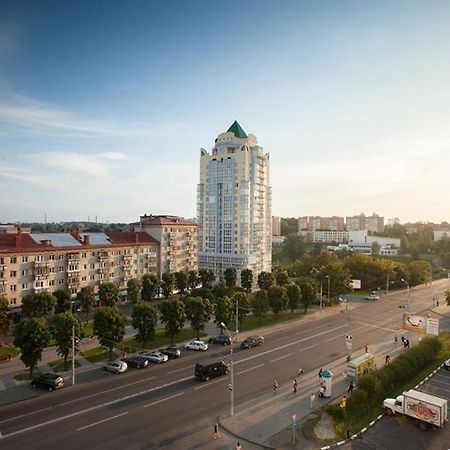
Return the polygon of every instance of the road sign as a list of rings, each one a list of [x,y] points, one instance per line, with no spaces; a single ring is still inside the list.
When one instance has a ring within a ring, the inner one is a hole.
[[[233,384],[231,383],[228,384],[228,388],[231,392],[233,389]]]

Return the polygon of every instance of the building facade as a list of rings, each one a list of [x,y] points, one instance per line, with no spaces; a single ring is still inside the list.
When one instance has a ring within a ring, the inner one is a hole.
[[[272,236],[281,236],[281,218],[276,216],[272,216]]]
[[[198,270],[198,226],[195,222],[186,220],[177,216],[163,215],[144,215],[140,217],[140,223],[135,225],[135,231],[142,231],[147,233],[161,244],[159,246],[160,271],[159,276],[166,272],[177,272],[183,270]]]
[[[255,278],[261,271],[271,271],[271,261],[272,249],[271,240],[272,230],[270,172],[269,154],[263,152],[263,148],[258,145],[256,137],[245,133],[238,123],[234,122],[230,128],[216,138],[211,154],[202,148],[200,160],[200,182],[197,188],[197,213],[199,228],[199,268],[212,269],[218,281],[228,267],[233,267],[239,272],[247,268],[253,271]]]
[[[348,232],[339,230],[323,230],[307,231],[303,230],[298,233],[303,236],[308,240],[314,243],[346,243],[348,240]]]
[[[298,231],[312,231],[319,230],[342,231],[346,230],[345,229],[344,217],[334,216],[329,217],[315,216],[305,216],[298,218]]]
[[[0,295],[5,296],[12,308],[20,306],[25,295],[33,291],[38,292],[44,290],[51,292],[61,288],[67,288],[74,296],[83,286],[93,286],[96,292],[100,283],[113,282],[122,289],[126,289],[127,281],[132,278],[140,278],[147,273],[158,273],[158,263],[159,243],[145,232],[77,233],[22,233],[19,228],[17,233],[0,233]]]

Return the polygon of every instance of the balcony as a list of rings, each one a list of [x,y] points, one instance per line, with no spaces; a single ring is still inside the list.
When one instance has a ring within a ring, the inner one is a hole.
[[[35,291],[44,291],[48,289],[48,286],[45,286],[35,285],[34,288]]]
[[[101,267],[97,268],[97,273],[99,274],[106,273],[108,270],[108,268],[104,267]]]
[[[34,267],[37,268],[47,268],[48,266],[48,262],[46,261],[35,261],[34,263]]]
[[[77,267],[67,267],[67,273],[78,273],[80,270],[79,266],[75,266]]]
[[[38,274],[34,274],[34,280],[36,281],[47,280],[49,276],[49,274],[47,273],[42,273]]]
[[[0,278],[0,286],[5,286],[7,282],[5,278]]]
[[[7,265],[5,264],[0,264],[0,270],[6,270],[7,269]]]
[[[80,254],[78,253],[68,253],[67,256],[67,261],[70,262],[76,262],[80,261]]]
[[[133,255],[129,254],[124,254],[123,256],[123,260],[125,261],[130,260],[132,259]]]

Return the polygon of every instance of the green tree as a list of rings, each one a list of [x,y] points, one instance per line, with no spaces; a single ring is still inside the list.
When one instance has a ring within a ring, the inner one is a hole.
[[[284,286],[288,284],[289,282],[289,275],[287,271],[285,270],[278,270],[275,272],[275,276],[276,284],[279,286]]]
[[[298,219],[296,218],[281,218],[280,225],[281,231],[280,229],[281,233],[282,236],[286,236],[293,233],[298,233]]]
[[[22,300],[22,317],[48,317],[54,314],[55,308],[57,303],[57,299],[53,295],[48,292],[44,292],[34,293],[34,292],[26,295]]]
[[[196,289],[199,283],[199,279],[198,274],[196,270],[190,270],[188,273],[188,286],[190,290]]]
[[[53,292],[53,294],[57,301],[56,303],[55,312],[57,314],[69,311],[72,311],[71,294],[68,288],[60,288]]]
[[[119,288],[116,284],[107,282],[100,284],[99,289],[99,298],[101,306],[112,307],[116,305],[120,300],[120,292]]]
[[[258,280],[257,282],[260,289],[268,290],[274,283],[275,279],[272,273],[270,272],[263,272],[265,271],[258,273]]]
[[[0,346],[2,346],[4,337],[8,333],[10,324],[10,320],[8,300],[4,297],[0,295]]]
[[[316,298],[317,294],[316,289],[314,284],[308,281],[303,281],[300,285],[300,300],[303,306],[305,314],[307,312],[309,305],[313,304]]]
[[[81,288],[77,295],[77,299],[80,303],[83,310],[85,314],[85,318],[86,322],[88,321],[89,313],[93,310],[95,302],[94,288],[91,286],[86,286]]]
[[[14,345],[20,349],[20,359],[29,370],[30,378],[34,377],[33,376],[34,369],[42,357],[43,350],[47,347],[50,337],[46,319],[43,317],[30,316],[21,320],[14,331]]]
[[[109,358],[112,359],[113,352],[112,352],[114,345],[121,343],[125,334],[125,319],[122,313],[115,306],[111,307],[106,306],[97,310],[94,316],[93,329],[102,347],[109,350]]]
[[[203,288],[211,288],[212,282],[214,281],[215,277],[213,272],[209,269],[201,269],[198,271],[198,275]]]
[[[170,336],[172,345],[174,342],[174,337],[181,332],[184,326],[186,320],[186,316],[184,310],[184,306],[182,302],[178,300],[174,300],[172,301],[164,301],[159,305],[161,322],[165,324],[165,328],[168,336]]]
[[[225,283],[228,288],[232,288],[236,287],[237,277],[237,273],[235,268],[233,267],[229,267],[224,271],[224,275]]]
[[[248,292],[250,292],[252,288],[253,284],[253,274],[252,270],[248,269],[243,269],[241,272],[241,287],[247,291]]]
[[[233,316],[233,303],[229,297],[225,296],[226,297],[219,297],[216,301],[214,307],[214,314],[215,318],[214,322],[220,326],[220,323],[228,324],[231,320]],[[220,327],[220,328],[222,332],[222,327]]]
[[[304,237],[296,233],[293,233],[286,236],[284,243],[284,251],[285,253],[291,261],[294,261],[301,258],[306,252],[307,248],[307,243]]]
[[[141,340],[144,348],[147,342],[154,339],[158,316],[158,310],[153,306],[147,302],[139,302],[134,305],[132,315],[132,324],[133,328],[138,329],[137,338]]]
[[[132,278],[127,281],[127,296],[130,301],[134,304],[135,304],[139,301],[140,297],[141,289],[141,282],[137,279]]]
[[[64,370],[68,370],[67,363],[68,357],[72,350],[72,336],[74,330],[75,338],[75,352],[79,353],[79,343],[83,335],[83,327],[81,322],[76,315],[70,312],[65,312],[54,315],[52,322],[52,333],[55,340],[57,353],[64,359]]]
[[[199,297],[189,297],[184,300],[186,318],[190,323],[193,330],[196,334],[197,338],[201,337],[200,336],[200,332],[204,329],[205,324],[209,322],[213,311],[213,307],[210,301],[206,299]]]
[[[291,283],[286,286],[287,303],[292,313],[293,313],[296,308],[300,305],[301,299],[301,292],[299,286],[295,284]]]
[[[142,288],[141,295],[143,300],[147,301],[151,301],[156,297],[159,283],[158,279],[154,273],[148,273],[143,276],[142,281]]]
[[[376,241],[371,244],[371,251],[372,255],[376,256],[379,255],[381,247],[381,245]]]
[[[262,319],[262,318],[266,316],[269,310],[268,296],[266,290],[262,289],[258,291],[256,291],[251,301],[251,306],[254,314],[258,319],[260,324]]]
[[[161,287],[163,295],[165,298],[169,299],[172,295],[174,288],[174,277],[173,273],[167,272],[162,275],[162,283]]]
[[[283,286],[270,286],[267,291],[267,295],[270,308],[271,308],[273,313],[277,315],[282,312],[285,307],[286,303],[286,292]]]
[[[328,282],[330,286],[330,297],[338,296],[351,291],[351,276],[350,272],[341,261],[339,261],[323,267],[319,270],[317,274],[317,278],[322,284],[324,292],[328,292]]]
[[[430,281],[431,265],[428,261],[419,260],[411,262],[408,266],[408,269],[410,274],[409,279],[410,284],[413,286],[425,283]]]
[[[238,309],[238,314],[239,328],[241,328],[246,315],[248,315],[251,311],[251,307],[248,296],[247,292],[236,292],[232,298],[232,306],[233,318],[235,321],[236,307],[237,305]]]
[[[188,287],[189,280],[189,276],[187,272],[185,271],[180,271],[175,273],[175,284],[177,289],[181,295],[184,295]]]

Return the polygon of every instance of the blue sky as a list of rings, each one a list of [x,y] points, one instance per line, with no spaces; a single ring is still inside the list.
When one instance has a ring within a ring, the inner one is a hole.
[[[450,151],[450,2],[403,2],[197,1],[1,1],[0,6],[0,221],[42,221],[46,212],[49,221],[85,219],[97,215],[100,221],[135,221],[143,213],[195,216],[200,147],[212,148],[215,137],[237,119],[246,132],[254,133],[270,156],[274,214],[283,216],[322,215],[349,215],[374,212],[406,221],[420,220],[449,221]]]

